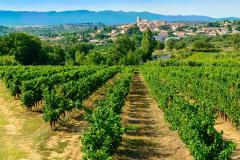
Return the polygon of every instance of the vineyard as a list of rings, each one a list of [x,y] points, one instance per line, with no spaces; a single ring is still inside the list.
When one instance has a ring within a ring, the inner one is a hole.
[[[210,65],[184,64],[176,64],[176,62],[169,62],[164,64],[156,63],[148,63],[138,68],[115,66],[110,67],[104,66],[83,66],[79,67],[47,66],[22,66],[0,67],[0,75],[1,83],[4,83],[10,94],[16,100],[20,101],[26,113],[20,112],[24,114],[40,115],[43,122],[49,124],[52,134],[58,134],[58,131],[62,124],[69,123],[65,120],[70,118],[77,114],[77,117],[83,117],[79,121],[84,121],[84,127],[81,131],[77,130],[75,134],[81,136],[74,141],[80,144],[81,150],[77,159],[95,160],[120,159],[177,159],[176,157],[188,159],[207,160],[211,159],[222,160],[230,159],[234,151],[238,148],[238,144],[223,137],[223,133],[215,128],[216,122],[218,118],[229,122],[237,130],[239,130],[240,124],[240,70],[238,66],[232,66],[220,65],[214,66]],[[101,91],[101,96],[97,96],[96,100],[91,96]],[[162,157],[164,148],[169,153]],[[85,101],[91,101],[90,106],[86,105]],[[152,146],[153,141],[157,141],[155,147]],[[69,131],[69,137],[72,133]],[[165,142],[167,137],[169,141]]]

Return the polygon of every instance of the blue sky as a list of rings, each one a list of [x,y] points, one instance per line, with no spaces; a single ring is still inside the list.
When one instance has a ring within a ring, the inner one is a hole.
[[[84,9],[100,11],[98,10],[111,10],[134,11],[146,11],[168,15],[205,15],[215,17],[227,17],[231,16],[240,17],[240,0],[0,0],[0,10],[4,10],[39,11],[48,11],[79,10]]]

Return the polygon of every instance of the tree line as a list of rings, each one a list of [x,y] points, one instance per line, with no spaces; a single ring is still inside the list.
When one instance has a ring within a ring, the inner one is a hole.
[[[94,64],[117,65],[115,64],[124,65],[133,65],[141,63],[146,61],[151,58],[151,55],[155,48],[157,44],[153,37],[153,33],[148,29],[140,38],[129,34],[123,34],[119,35],[113,43],[109,45],[105,46],[98,46],[91,44],[87,42],[79,42],[66,45],[63,45],[55,43],[49,43],[41,40],[37,37],[26,33],[19,33],[21,32],[12,33],[0,37],[0,56],[11,55],[9,56],[14,56],[17,61],[21,64],[26,65],[58,65],[71,64],[75,65],[88,64]]]
[[[49,43],[41,40],[37,37],[26,33],[11,33],[0,37],[0,56],[14,56],[16,61],[24,65],[81,65],[85,64],[106,65],[137,65],[145,62],[151,59],[152,53],[156,50],[178,51],[182,50],[191,51],[200,51],[207,52],[220,51],[226,48],[230,48],[234,50],[240,50],[240,34],[233,34],[217,36],[207,36],[205,35],[189,36],[179,39],[175,38],[169,38],[164,41],[156,41],[154,38],[154,33],[149,29],[143,33],[136,27],[128,29],[127,33],[118,35],[114,41],[108,44],[100,46],[101,45],[94,45],[89,42],[76,42],[68,44]]]

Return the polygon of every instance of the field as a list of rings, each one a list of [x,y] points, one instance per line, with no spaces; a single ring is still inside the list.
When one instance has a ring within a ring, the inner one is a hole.
[[[236,159],[240,158],[240,137],[239,133],[240,119],[240,70],[238,65],[239,59],[230,56],[229,58],[232,63],[227,65],[226,60],[223,55],[217,56],[209,55],[207,63],[199,54],[191,55],[181,60],[168,60],[156,62],[150,62],[138,67],[108,66],[75,66],[71,67],[63,66],[0,66],[0,142],[0,159],[70,159],[74,160],[89,159],[95,160],[114,159],[119,160],[144,159],[182,159],[190,160],[194,159],[203,160],[214,159],[218,160]]]

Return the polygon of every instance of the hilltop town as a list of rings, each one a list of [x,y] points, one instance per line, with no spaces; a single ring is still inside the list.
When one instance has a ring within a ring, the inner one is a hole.
[[[123,33],[127,32],[130,28],[137,26],[141,32],[143,32],[147,30],[147,28],[149,28],[159,36],[156,36],[157,40],[164,40],[169,37],[182,38],[186,36],[194,36],[200,34],[202,34],[212,36],[222,35],[236,33],[240,33],[240,21],[229,21],[227,20],[219,22],[210,22],[206,23],[194,22],[178,22],[172,23],[164,21],[160,21],[154,20],[156,21],[151,21],[137,17],[137,20],[135,24],[128,24],[117,27],[122,31],[119,32]]]
[[[99,23],[85,23],[73,24],[51,25],[47,26],[43,25],[25,26],[0,26],[0,34],[6,34],[10,32],[25,32],[37,35],[42,40],[50,42],[58,42],[62,43],[86,41],[98,45],[105,45],[115,40],[118,35],[128,33],[140,34],[145,31],[149,28],[154,34],[155,40],[160,41],[165,41],[169,39],[180,39],[189,36],[204,35],[209,36],[213,36],[224,35],[229,34],[240,33],[240,21],[232,21],[228,20],[212,22],[171,22],[156,20],[151,21],[137,16],[135,23],[132,23],[120,25],[106,25]]]
[[[86,38],[91,42],[100,45],[106,44],[110,41],[114,41],[119,34],[144,32],[149,28],[154,34],[155,39],[158,41],[163,41],[174,38],[175,39],[179,39],[183,38],[187,36],[193,36],[200,35],[213,36],[224,35],[229,34],[240,33],[240,21],[230,21],[228,20],[213,22],[169,22],[158,20],[150,21],[146,19],[141,19],[143,18],[137,16],[136,23],[125,24],[121,25],[113,26],[106,26],[102,25],[99,27],[94,27],[89,34],[84,37],[83,35],[77,35],[79,42]],[[70,25],[67,24],[63,26],[70,29],[76,27],[75,23]],[[58,40],[65,37],[53,37],[52,41],[53,40]]]

